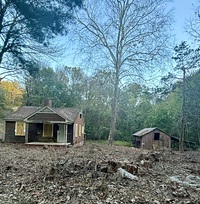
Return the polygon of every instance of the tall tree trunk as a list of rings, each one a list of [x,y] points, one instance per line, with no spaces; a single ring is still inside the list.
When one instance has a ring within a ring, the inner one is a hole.
[[[168,22],[169,18],[169,12],[165,13],[161,8],[162,4],[164,5],[169,0],[160,0],[144,1],[140,4],[136,4],[134,0],[110,0],[102,1],[100,5],[97,1],[93,0],[91,1],[85,1],[84,7],[82,12],[77,13],[76,19],[80,26],[77,33],[79,37],[82,47],[80,51],[89,49],[89,53],[93,54],[99,59],[106,59],[105,65],[106,64],[111,67],[115,73],[115,78],[113,94],[110,130],[108,138],[108,144],[112,145],[115,132],[117,115],[119,88],[119,84],[120,80],[127,78],[146,67],[148,63],[154,64],[154,61],[161,57],[163,52],[162,48],[167,48],[162,46],[164,42],[166,45],[166,39],[170,39],[168,36],[168,32],[163,32],[162,29],[167,31],[169,26]],[[102,16],[102,14],[106,16],[103,21],[99,20],[99,16]],[[88,59],[93,57],[88,55]],[[100,52],[95,51],[97,48]],[[93,48],[95,52],[92,52]]]
[[[117,70],[115,80],[114,94],[112,104],[112,110],[111,123],[109,135],[108,140],[108,145],[112,145],[112,144],[114,137],[116,126],[117,110],[118,105],[119,89],[119,75]]]
[[[183,79],[182,94],[182,112],[181,127],[181,131],[179,145],[179,150],[181,153],[184,152],[185,135],[186,129],[186,116],[185,112],[186,108],[186,98],[185,93],[186,89],[185,91],[186,87],[186,71],[184,67],[183,69]]]
[[[200,134],[198,132],[198,141],[200,145]]]

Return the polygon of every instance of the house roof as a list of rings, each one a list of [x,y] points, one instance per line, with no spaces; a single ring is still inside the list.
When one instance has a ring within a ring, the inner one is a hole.
[[[22,107],[21,107],[16,111],[8,116],[3,120],[8,121],[15,121],[17,120],[22,121],[27,117],[33,113],[39,110],[40,108],[41,107],[28,106],[24,106]]]
[[[18,109],[18,110],[7,117],[6,116],[5,121],[14,121],[19,120],[17,121],[22,121],[35,113],[39,112],[40,110],[44,108],[44,107],[25,106],[23,106]],[[61,116],[65,119],[69,121],[74,122],[80,112],[80,110],[73,108],[57,108],[47,107],[56,113]]]
[[[53,110],[62,116],[66,119],[73,122],[75,121],[80,112],[80,111],[79,109],[71,108],[52,108]]]
[[[155,127],[152,128],[145,128],[133,134],[133,136],[136,136],[141,137],[155,130],[155,129],[159,129]]]

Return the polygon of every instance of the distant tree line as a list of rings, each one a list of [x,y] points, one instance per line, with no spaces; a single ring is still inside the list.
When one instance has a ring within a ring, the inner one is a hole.
[[[113,73],[109,71],[97,71],[95,75],[91,76],[86,75],[80,68],[74,67],[65,67],[60,69],[54,70],[51,68],[41,68],[39,72],[34,76],[27,77],[25,81],[25,88],[22,89],[17,82],[11,83],[5,81],[2,85],[0,94],[1,109],[0,113],[2,118],[5,116],[4,111],[14,107],[24,105],[39,106],[43,106],[44,99],[48,98],[52,100],[54,107],[75,107],[80,108],[84,111],[86,126],[86,135],[87,139],[96,140],[106,140],[108,136],[110,126],[113,83]],[[131,135],[135,132],[146,127],[158,127],[170,135],[179,137],[181,129],[182,107],[182,94],[181,89],[183,81],[179,80],[172,84],[170,89],[166,93],[166,88],[157,88],[151,89],[144,85],[135,82],[129,83],[119,89],[119,106],[117,112],[116,132],[114,138],[116,140],[131,141]],[[186,104],[186,132],[185,139],[199,143],[200,137],[200,128],[199,124],[200,120],[200,69],[187,76],[187,85],[185,90]]]
[[[84,110],[86,121],[86,131],[88,139],[108,139],[110,145],[113,139],[130,140],[132,133],[146,127],[157,127],[172,135],[180,137],[179,151],[183,151],[184,139],[200,142],[199,125],[199,97],[199,55],[199,41],[200,37],[199,32],[200,17],[199,12],[199,3],[197,4],[194,18],[187,22],[186,31],[195,41],[195,48],[191,48],[185,41],[175,46],[173,59],[171,51],[171,28],[173,17],[171,11],[167,10],[170,0],[154,0],[150,1],[128,0],[94,0],[90,1],[74,0],[37,1],[11,0],[0,1],[0,79],[1,83],[0,90],[0,115],[2,119],[9,112],[22,105],[42,106],[44,98],[51,98],[55,107],[78,107]],[[41,68],[39,64],[47,59],[55,58],[63,51],[62,46],[57,46],[55,39],[59,36],[65,36],[71,30],[70,40],[66,43],[73,42],[77,47],[76,51],[79,59],[83,58],[82,67],[93,69],[93,73],[88,74],[88,69],[84,70],[76,67],[66,67],[55,69],[48,67]],[[150,89],[146,83],[137,81],[149,73],[153,75],[162,68],[166,59],[174,60],[176,64],[173,71],[161,80],[166,86]],[[21,76],[24,80],[23,88],[19,81],[15,82],[3,81],[3,79],[8,77],[12,78],[13,75]]]

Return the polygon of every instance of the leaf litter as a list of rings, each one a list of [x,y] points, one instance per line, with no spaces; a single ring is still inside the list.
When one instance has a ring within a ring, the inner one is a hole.
[[[101,144],[87,144],[80,147],[67,147],[39,146],[30,146],[18,144],[0,144],[0,203],[11,204],[47,204],[70,203],[96,203],[101,204],[108,203],[112,204],[129,203],[134,203],[141,204],[145,203],[154,204],[166,203],[187,204],[200,204],[200,151],[192,152],[188,151],[181,154],[181,153],[167,149],[162,149],[154,151],[141,150],[131,147],[113,146],[109,146]]]

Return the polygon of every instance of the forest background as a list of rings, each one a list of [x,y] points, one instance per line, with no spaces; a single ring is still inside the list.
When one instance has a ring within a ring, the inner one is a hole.
[[[48,98],[52,100],[54,107],[74,107],[82,109],[85,117],[85,130],[87,139],[96,140],[107,140],[113,127],[112,140],[132,141],[131,135],[135,132],[146,127],[157,127],[170,135],[179,137],[184,133],[184,139],[200,143],[200,100],[199,37],[198,30],[199,16],[198,11],[200,3],[196,5],[194,12],[194,18],[187,22],[186,30],[196,44],[184,42],[177,44],[170,32],[166,32],[166,27],[170,28],[169,24],[173,23],[173,13],[167,11],[165,16],[161,16],[163,21],[157,22],[158,17],[163,11],[160,5],[169,1],[154,1],[153,11],[157,7],[162,10],[147,20],[153,19],[151,28],[160,30],[161,23],[165,26],[164,33],[170,34],[163,37],[156,35],[157,31],[153,30],[139,35],[135,33],[129,36],[131,56],[126,56],[127,64],[118,65],[120,61],[115,60],[123,57],[119,48],[123,39],[125,23],[119,29],[121,40],[119,44],[110,44],[112,35],[103,41],[101,34],[105,31],[102,26],[107,26],[106,35],[109,34],[108,23],[95,28],[97,24],[90,16],[91,6],[84,5],[82,1],[74,1],[77,5],[71,4],[67,1],[59,1],[57,5],[68,2],[67,6],[68,11],[67,20],[59,17],[58,8],[50,10],[58,15],[59,20],[54,22],[58,27],[49,27],[43,21],[37,31],[45,30],[44,36],[33,29],[23,33],[23,41],[20,31],[21,27],[34,28],[34,21],[38,16],[23,13],[21,1],[16,1],[13,5],[12,1],[1,1],[0,5],[2,10],[0,17],[5,18],[1,23],[1,50],[0,54],[1,74],[0,99],[0,116],[2,120],[8,114],[23,105],[42,106],[44,99]],[[76,52],[81,66],[73,67],[64,66],[55,68],[45,64],[47,59],[55,59],[66,47],[54,43],[57,35],[65,36],[68,32],[68,41],[73,43],[77,40],[83,43]],[[135,1],[124,0],[124,5],[117,0],[118,4],[113,4],[113,10],[118,8],[130,9],[125,5]],[[102,53],[111,55],[110,61],[115,63],[105,63]],[[156,44],[145,44],[153,35],[157,39]],[[137,71],[129,72],[132,68],[134,56],[141,58],[133,63]],[[141,19],[146,23],[146,9]],[[83,13],[79,13],[79,9],[85,11],[87,15],[83,17]],[[78,30],[84,30],[84,32],[76,35]],[[147,3],[140,8],[149,8]],[[27,8],[37,5],[26,4]],[[92,39],[90,34],[94,34],[96,38]],[[6,14],[10,24],[6,23]],[[67,31],[65,25],[62,21],[67,22]],[[91,44],[90,39],[94,40],[95,44]],[[84,21],[86,17],[92,22]],[[133,31],[128,29],[127,35]],[[140,49],[140,55],[136,55],[139,51],[135,49]],[[116,1],[108,0],[110,4]],[[92,26],[90,29],[85,22]],[[164,41],[163,48],[159,47]],[[112,29],[118,27],[113,24]],[[144,53],[144,46],[148,47]],[[156,49],[148,49],[154,46]],[[124,73],[116,76],[116,73]],[[100,48],[96,45],[105,46]],[[11,15],[14,16],[11,22]],[[141,53],[145,54],[144,59]],[[116,56],[112,55],[116,51]]]

